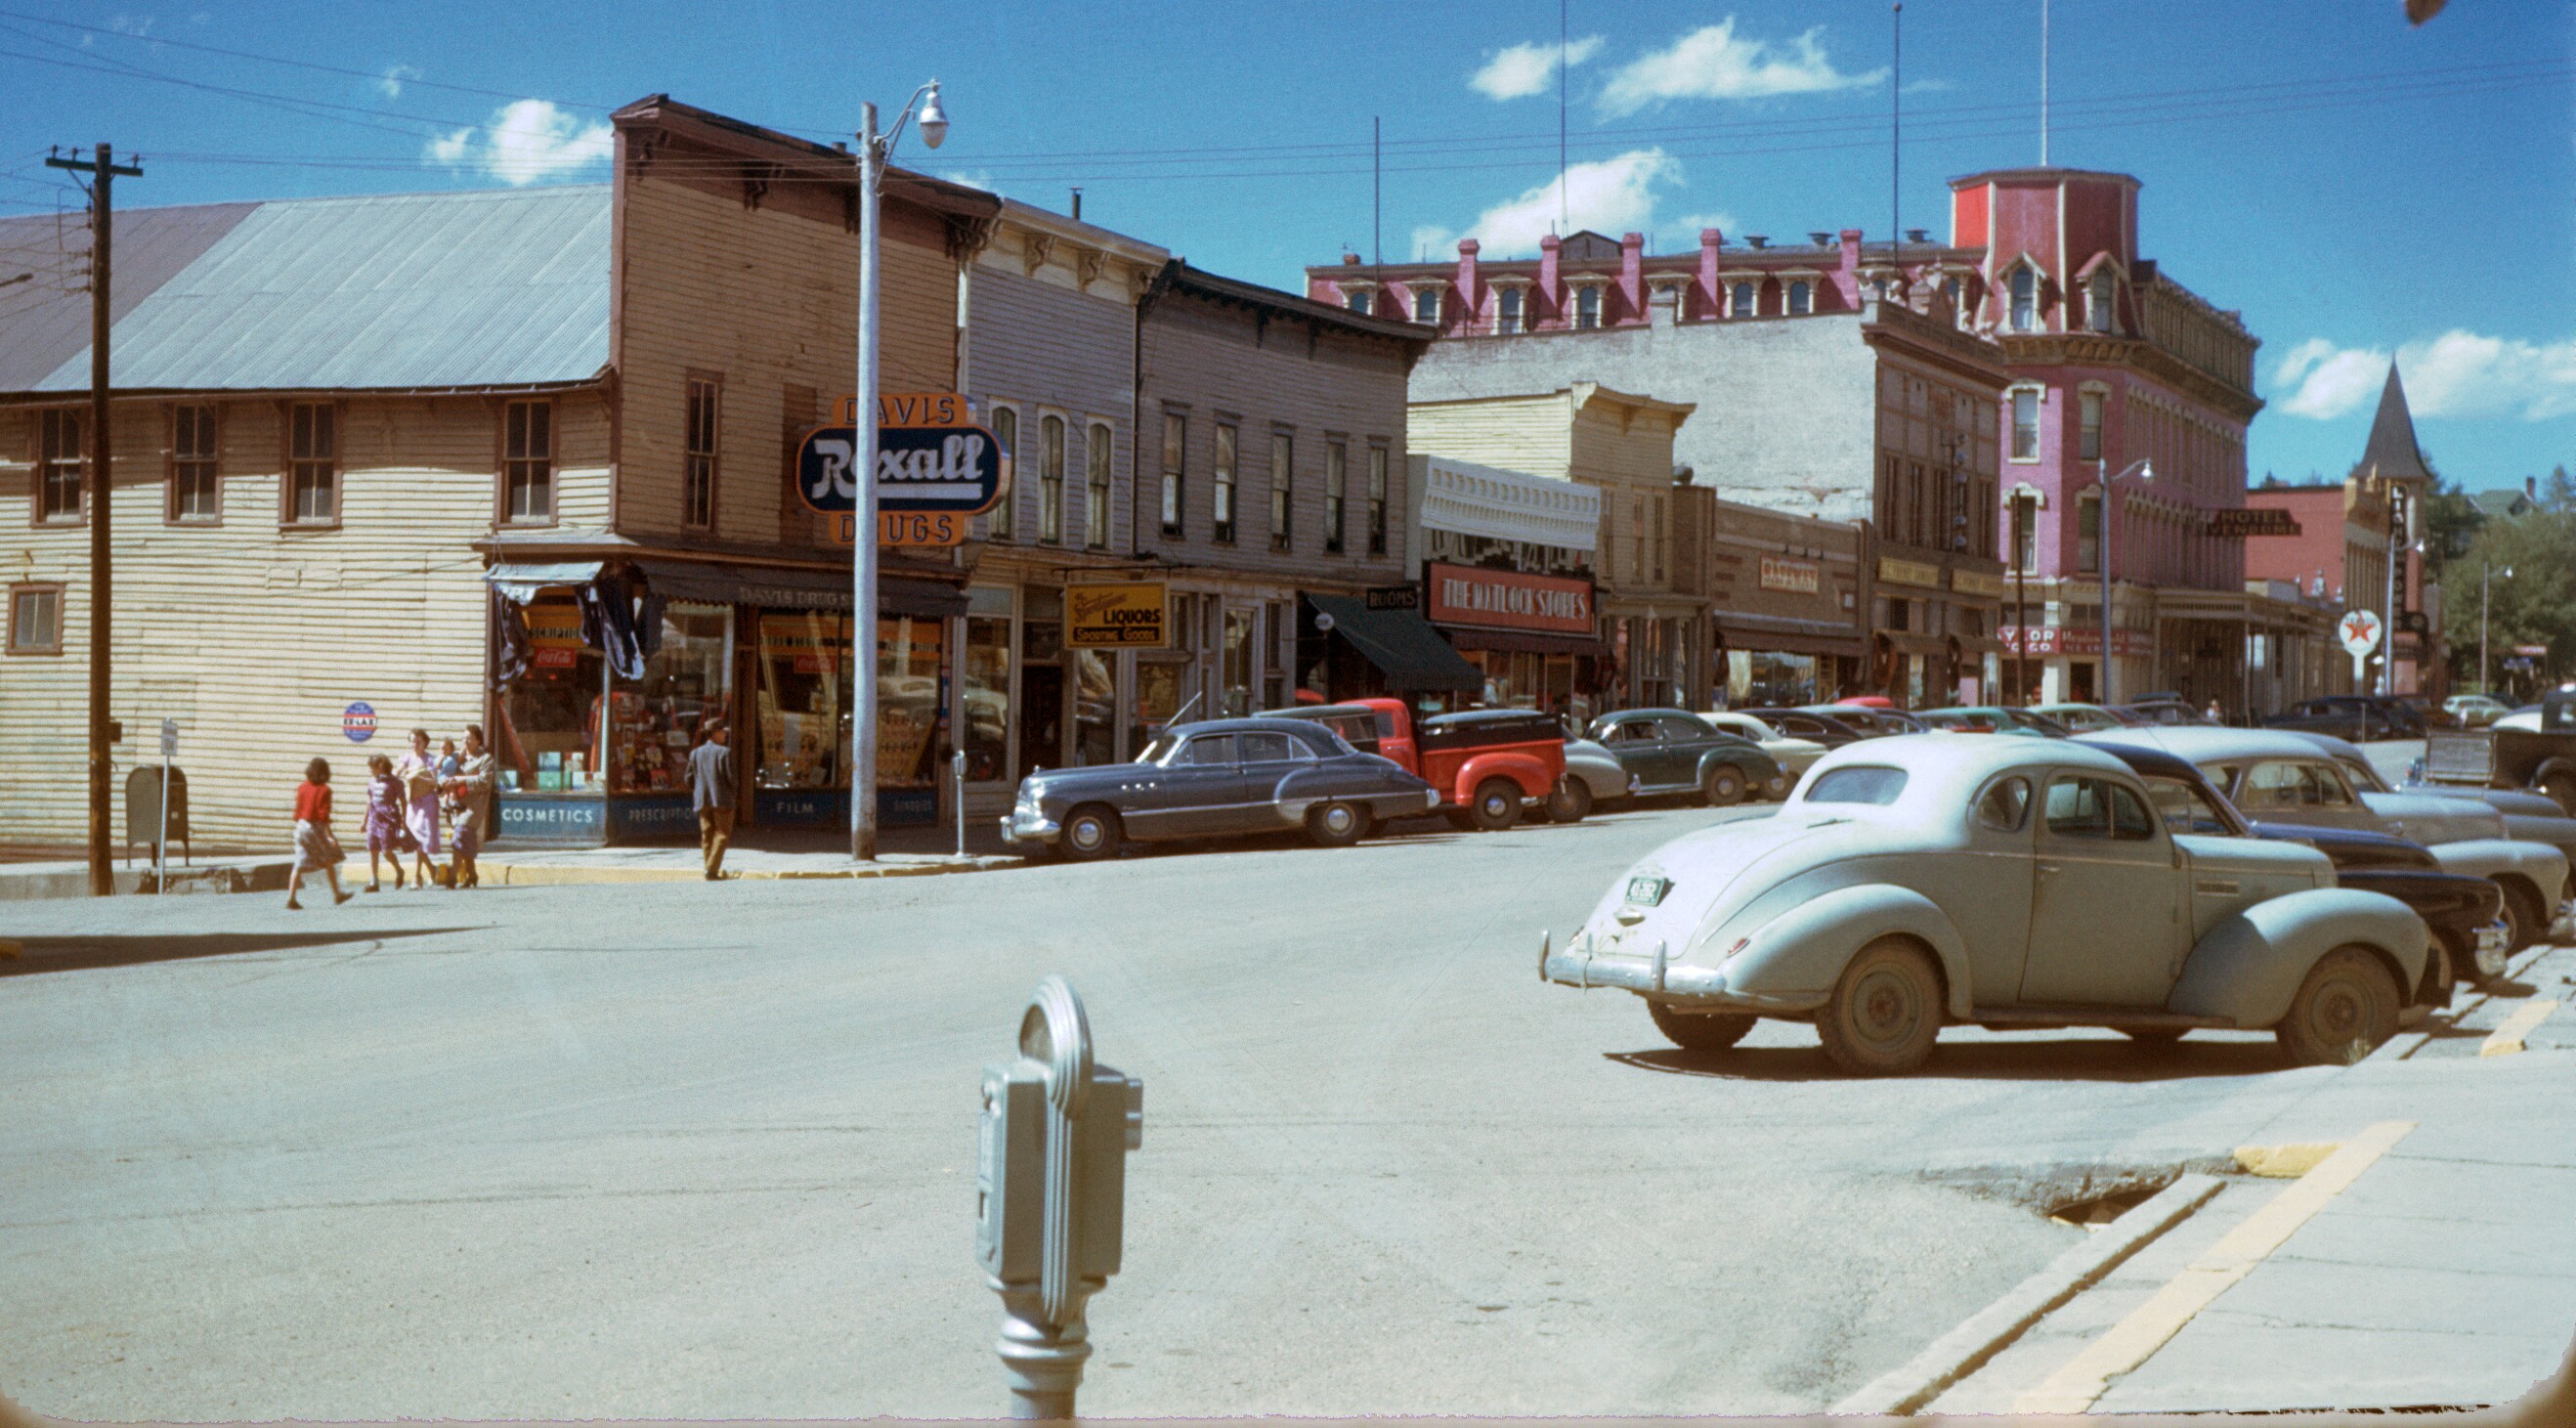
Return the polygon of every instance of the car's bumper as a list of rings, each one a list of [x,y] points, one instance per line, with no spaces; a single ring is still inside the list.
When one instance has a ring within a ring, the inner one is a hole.
[[[1060,826],[1037,811],[1016,808],[999,819],[1001,837],[1006,844],[1014,847],[1053,846],[1061,833]]]
[[[2476,930],[2473,946],[2473,962],[2479,977],[2499,977],[2506,969],[2510,953],[2509,928],[2499,919]]]
[[[1689,1005],[1773,1015],[1793,1015],[1813,1012],[1823,999],[1819,996],[1786,997],[1748,993],[1728,988],[1724,970],[1673,963],[1662,945],[1649,958],[1593,953],[1582,949],[1581,939],[1563,951],[1553,950],[1543,937],[1539,971],[1544,982],[1580,988],[1616,988]]]

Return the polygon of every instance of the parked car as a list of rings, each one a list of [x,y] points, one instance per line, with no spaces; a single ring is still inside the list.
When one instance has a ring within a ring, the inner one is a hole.
[[[2406,905],[2381,894],[2336,886],[2327,855],[2293,842],[2172,833],[2135,775],[2109,751],[2080,742],[1935,736],[1856,743],[1825,756],[1775,816],[1703,829],[1658,848],[1619,877],[1563,951],[1540,948],[1543,981],[1636,992],[1665,1036],[1694,1051],[1732,1047],[1760,1016],[1813,1022],[1831,1061],[1851,1074],[1890,1074],[1919,1068],[1945,1022],[2012,1028],[2102,1025],[2160,1044],[2196,1028],[2271,1029],[2295,1064],[2352,1063],[2426,1009],[2427,927]]]
[[[2356,786],[2365,792],[2392,793],[2453,798],[2487,805],[2503,817],[2504,837],[2517,841],[2542,843],[2558,848],[2569,856],[2572,874],[2576,874],[2576,818],[2570,818],[2545,794],[2524,789],[2486,788],[2415,781],[2392,788],[2360,746],[2331,735],[2296,731],[2335,757],[2352,775]]]
[[[2456,980],[2482,981],[2504,972],[2513,930],[2503,918],[2502,891],[2488,879],[2444,872],[2428,847],[2393,835],[2324,826],[2248,820],[2192,763],[2144,746],[2106,742],[2100,744],[2140,777],[2172,832],[2227,837],[2255,837],[2303,843],[2326,854],[2335,866],[2337,885],[2384,893],[2408,905],[2427,924],[2439,955],[2425,973],[2437,988]]]
[[[1130,763],[1046,770],[1022,779],[1014,808],[1000,820],[1004,840],[1015,848],[1085,861],[1113,856],[1124,843],[1304,830],[1320,846],[1344,846],[1359,841],[1380,821],[1428,812],[1442,801],[1437,789],[1383,757],[1360,752],[1323,724],[1284,719],[1240,718],[1197,722],[1160,734]]]
[[[1592,739],[1569,737],[1564,745],[1568,797],[1583,800],[1579,816],[1586,815],[1594,808],[1626,798],[1629,774],[1607,747]],[[1552,800],[1547,811],[1551,813],[1555,805]]]
[[[1894,709],[1846,703],[1806,706],[1802,712],[1836,720],[1866,734],[1882,736],[1931,731],[1929,726],[1913,715]]]
[[[2087,734],[2077,742],[2147,744],[2194,763],[2249,819],[2340,827],[2401,836],[2428,846],[2444,871],[2488,878],[2499,885],[2516,952],[2540,938],[2565,911],[2569,856],[2554,845],[2508,839],[2504,814],[2476,800],[2384,791],[2364,769],[2356,771],[2312,738],[2292,731],[2213,728],[2155,728],[2113,735]]]
[[[1823,744],[1828,750],[1864,738],[1881,736],[1874,723],[1864,731],[1841,719],[1797,709],[1760,707],[1741,711],[1788,736]]]
[[[1714,711],[1700,717],[1722,732],[1735,734],[1754,742],[1779,765],[1791,785],[1827,751],[1828,745],[1820,740],[1790,735],[1755,715],[1738,711]],[[1787,790],[1782,788],[1778,795],[1785,796]]]
[[[2510,707],[2490,695],[2453,695],[2444,701],[2443,708],[2454,717],[2462,728],[2485,728],[2510,711]]]
[[[2162,692],[2143,695],[2128,703],[2117,707],[2113,712],[2126,716],[2141,725],[2214,725],[2217,721],[2211,719],[2202,708],[2193,705],[2174,692]]]
[[[1618,711],[1595,719],[1586,733],[1611,751],[1629,775],[1628,791],[1633,797],[1698,792],[1713,806],[1730,806],[1759,791],[1776,797],[1786,793],[1790,783],[1779,764],[1749,739],[1722,732],[1686,710],[1653,708]]]
[[[1590,789],[1565,785],[1564,730],[1551,715],[1536,710],[1488,709],[1434,715],[1417,722],[1402,699],[1370,697],[1332,705],[1304,705],[1264,712],[1260,717],[1308,721],[1331,727],[1356,748],[1388,759],[1441,791],[1443,808],[1458,826],[1495,831],[1518,824],[1526,805],[1539,805],[1558,821],[1577,821],[1590,810]]]
[[[2266,727],[2326,733],[2357,742],[2391,738],[2413,739],[2426,737],[2427,729],[2418,710],[2397,700],[2365,695],[2334,695],[2302,701],[2265,721]]]
[[[2072,733],[2067,727],[2042,715],[2001,706],[1960,706],[1923,712],[1919,717],[1934,729],[1967,733],[1993,733],[2038,737],[2065,738]]]
[[[2576,691],[2552,691],[2532,710],[2514,710],[2490,716],[2485,728],[2437,731],[2428,736],[2425,764],[2426,778],[2442,786],[2478,789],[2533,790],[2551,799],[2563,812],[2576,816]]]
[[[2075,733],[2092,732],[2142,726],[2152,721],[2093,704],[2063,702],[2031,706],[2029,712],[2051,719]]]

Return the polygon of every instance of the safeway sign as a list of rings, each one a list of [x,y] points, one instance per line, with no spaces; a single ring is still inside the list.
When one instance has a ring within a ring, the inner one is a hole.
[[[881,513],[971,515],[990,509],[1001,496],[1005,454],[991,430],[972,423],[963,398],[953,394],[888,394],[879,398],[878,448],[875,470],[877,506]],[[845,423],[815,428],[801,439],[798,456],[799,494],[810,509],[828,516],[856,511],[860,432],[854,424]]]

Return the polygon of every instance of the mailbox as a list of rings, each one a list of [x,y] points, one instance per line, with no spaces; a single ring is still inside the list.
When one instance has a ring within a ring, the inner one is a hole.
[[[1120,1269],[1125,1155],[1141,1145],[1142,1082],[1093,1060],[1086,1013],[1069,984],[1058,975],[1043,980],[1021,1020],[1018,1058],[983,1070],[977,1188],[977,1261],[1004,1302],[1006,1321],[997,1348],[1009,1373],[1014,1417],[1068,1420],[1088,1349],[1083,1302]]]

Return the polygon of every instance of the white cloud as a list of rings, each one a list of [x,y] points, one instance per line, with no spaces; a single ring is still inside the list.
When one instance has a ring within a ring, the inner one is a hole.
[[[1901,88],[1900,93],[1907,94],[1950,91],[1957,87],[1954,81],[1948,79],[1935,77],[1906,82]]]
[[[1486,63],[1468,80],[1471,88],[1499,102],[1547,92],[1557,72],[1558,47],[1552,44],[1520,43],[1491,54]],[[1598,34],[1567,42],[1562,51],[1564,65],[1569,68],[1586,62],[1601,46],[1604,40]]]
[[[1723,232],[1736,232],[1739,227],[1735,216],[1725,211],[1715,211],[1683,215],[1671,221],[1673,226],[1686,232],[1695,245],[1699,231],[1714,228]]]
[[[421,78],[421,71],[408,65],[396,64],[383,71],[376,81],[377,90],[388,100],[400,99],[406,80]]]
[[[2576,415],[2576,338],[2547,344],[2487,336],[2456,328],[2430,340],[2402,344],[2394,353],[2412,413],[2419,417],[2513,417],[2539,422]],[[2276,367],[2273,381],[2277,408],[2285,414],[2323,420],[2340,417],[2377,400],[2391,355],[2383,349],[2343,348],[2325,338],[2311,338],[2290,349]]]
[[[998,192],[999,188],[987,170],[971,171],[953,171],[941,173],[939,177],[945,181],[990,192]]]
[[[1887,76],[1884,68],[1854,75],[1836,70],[1818,42],[1819,29],[1811,29],[1783,45],[1735,37],[1735,16],[1685,35],[1668,48],[1646,54],[1619,69],[1611,77],[1600,99],[1605,111],[1621,116],[1672,99],[1749,99],[1828,91],[1873,85]]]
[[[544,99],[522,99],[499,108],[482,127],[469,126],[430,140],[423,151],[427,162],[453,167],[477,169],[514,187],[606,163],[613,154],[613,128],[604,122],[586,124]]]
[[[1481,213],[1467,230],[1493,258],[1533,254],[1542,238],[1556,230],[1561,210],[1567,214],[1573,229],[1590,229],[1616,236],[1626,231],[1651,231],[1658,188],[1681,182],[1681,164],[1658,147],[1627,152],[1609,159],[1573,164],[1564,175],[1562,204],[1559,180],[1553,178]],[[1430,251],[1435,258],[1459,236],[1451,230],[1425,225],[1412,233],[1416,252]]]

